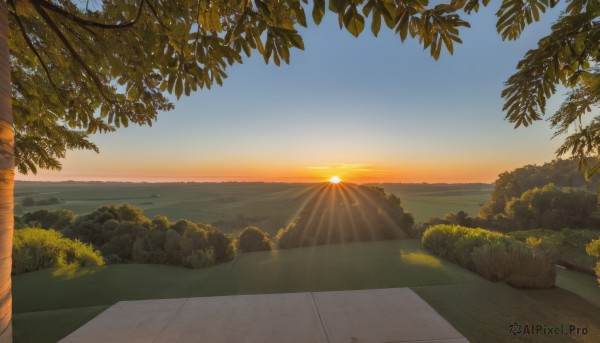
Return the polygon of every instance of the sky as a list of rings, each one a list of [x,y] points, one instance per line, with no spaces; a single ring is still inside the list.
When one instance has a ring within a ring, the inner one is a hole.
[[[260,55],[256,54],[230,69],[223,86],[197,92],[178,101],[173,96],[174,110],[160,114],[153,126],[123,128],[114,133],[95,135],[91,138],[100,148],[100,154],[90,151],[71,151],[63,161],[62,171],[39,171],[37,175],[16,175],[17,180],[47,181],[77,180],[171,182],[176,181],[235,181],[320,182],[336,174],[345,181],[358,183],[371,182],[493,182],[500,173],[528,164],[539,164],[553,160],[561,139],[551,139],[552,131],[546,121],[540,121],[528,128],[515,129],[504,118],[500,94],[505,80],[514,72],[517,62],[546,35],[559,13],[558,9],[548,11],[541,21],[528,27],[518,41],[503,42],[495,29],[495,7],[491,5],[478,13],[466,17],[473,27],[461,30],[462,45],[456,46],[452,57],[445,50],[437,62],[413,40],[409,39],[402,44],[399,37],[384,27],[376,39],[367,27],[359,39],[340,29],[333,13],[327,13],[321,25],[299,30],[305,41],[305,51],[293,50],[290,65],[266,65]],[[555,111],[564,97],[562,89],[550,100],[547,113]]]

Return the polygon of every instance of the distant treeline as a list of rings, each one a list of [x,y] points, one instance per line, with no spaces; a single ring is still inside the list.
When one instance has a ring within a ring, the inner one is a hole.
[[[539,229],[559,230],[565,228],[579,228],[600,229],[600,214],[597,195],[600,176],[596,176],[586,181],[575,160],[555,160],[540,166],[530,165],[500,174],[497,180],[489,202],[483,206],[478,214],[473,217],[463,211],[447,214],[441,218],[431,218],[425,226],[431,226],[439,224],[452,224],[470,227],[481,227],[506,232],[518,230]]]

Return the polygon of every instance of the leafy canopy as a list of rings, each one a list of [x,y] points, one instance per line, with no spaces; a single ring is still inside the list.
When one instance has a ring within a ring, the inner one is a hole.
[[[376,37],[384,25],[398,35],[401,41],[414,37],[437,60],[443,50],[453,54],[455,44],[460,44],[459,29],[470,26],[464,17],[489,4],[490,0],[448,0],[434,5],[425,0],[328,0],[230,0],[124,0],[118,1],[8,0],[13,91],[13,109],[16,133],[16,163],[20,172],[36,172],[37,168],[60,169],[59,159],[71,148],[99,150],[88,138],[90,134],[108,132],[130,124],[151,125],[159,112],[173,109],[173,104],[163,95],[165,91],[179,97],[215,84],[222,85],[227,67],[241,62],[255,52],[262,56],[266,63],[290,63],[290,49],[304,49],[303,41],[297,30],[298,26],[307,27],[307,10],[318,25],[328,11],[337,16],[340,27],[357,37],[363,32],[368,18],[371,31]],[[516,73],[507,81],[503,96],[508,120],[517,126],[530,124],[543,116],[546,102],[560,83],[572,90],[562,106],[550,119],[558,134],[566,133],[574,124],[577,128],[557,153],[571,153],[579,157],[597,155],[600,141],[600,119],[595,118],[586,126],[580,124],[582,116],[596,106],[600,97],[598,69],[600,26],[597,19],[600,9],[598,0],[565,0],[566,8],[547,36],[518,63]],[[503,0],[497,13],[497,28],[503,39],[517,39],[525,27],[540,18],[547,8],[557,6],[559,0]]]

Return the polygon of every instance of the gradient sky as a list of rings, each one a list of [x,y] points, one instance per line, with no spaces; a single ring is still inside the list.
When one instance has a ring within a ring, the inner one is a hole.
[[[113,133],[93,136],[92,140],[101,148],[100,155],[90,151],[69,152],[60,172],[41,171],[35,176],[16,175],[19,180],[228,181],[324,181],[334,174],[353,182],[493,182],[499,173],[527,164],[538,164],[552,160],[561,139],[550,140],[552,133],[546,121],[537,122],[532,127],[515,129],[504,118],[500,93],[504,82],[514,71],[515,65],[528,49],[535,47],[539,38],[547,34],[559,11],[549,11],[540,22],[527,28],[519,41],[503,43],[495,29],[495,5],[467,18],[473,27],[460,32],[464,44],[455,47],[454,57],[445,53],[435,62],[415,41],[409,40],[402,44],[397,36],[384,28],[377,39],[367,29],[358,39],[339,29],[336,16],[328,12],[318,28],[313,25],[301,31],[305,42],[305,51],[293,50],[290,66],[265,65],[261,56],[255,55],[229,70],[224,86],[198,92],[175,102],[175,110],[161,114],[153,127],[130,127]],[[563,97],[562,90],[549,102],[549,114],[557,108]]]

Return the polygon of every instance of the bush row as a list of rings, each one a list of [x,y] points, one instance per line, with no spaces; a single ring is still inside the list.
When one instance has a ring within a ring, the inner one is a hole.
[[[64,238],[60,232],[53,230],[47,230],[36,228],[25,228],[14,231],[13,244],[13,251],[12,274],[19,274],[47,268],[60,267],[73,264],[76,264],[82,267],[89,266],[100,266],[104,265],[104,261],[100,251],[94,250],[91,245],[75,240]]]
[[[524,243],[519,241],[514,238],[500,233],[478,228],[469,228],[456,225],[441,225],[431,226],[423,233],[422,244],[436,254],[476,272],[491,281],[503,281],[516,288],[549,288],[553,286],[556,276],[555,266],[543,253]]]
[[[171,222],[165,216],[157,216],[151,219],[144,216],[142,209],[125,204],[121,206],[104,206],[90,213],[77,216],[70,210],[41,210],[26,213],[15,221],[15,273],[20,273],[77,262],[82,265],[96,265],[102,263],[138,263],[179,265],[189,268],[197,269],[234,260],[237,249],[244,252],[271,250],[274,244],[268,234],[255,227],[249,227],[242,231],[238,240],[235,235],[225,233],[210,225],[194,223],[187,220]],[[74,256],[86,258],[92,254],[97,262],[73,260]]]
[[[170,222],[165,216],[157,216],[151,220],[144,215],[142,209],[126,205],[119,206],[104,206],[90,213],[78,216],[67,210],[52,211],[42,210],[25,214],[20,221],[21,225],[38,226],[44,229],[58,229],[64,237],[89,244],[100,251],[107,263],[121,263],[125,262],[178,265],[190,268],[199,268],[230,261],[236,256],[236,237],[222,232],[210,225],[199,224],[184,220]]]

